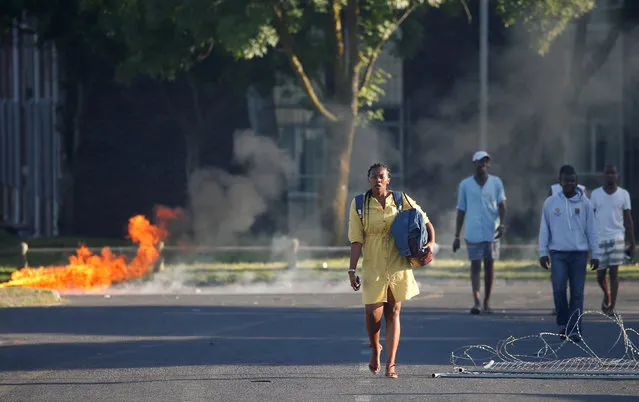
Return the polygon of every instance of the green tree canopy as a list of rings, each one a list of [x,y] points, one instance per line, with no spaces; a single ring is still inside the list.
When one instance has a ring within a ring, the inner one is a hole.
[[[96,19],[87,18],[65,27],[57,8],[77,7],[76,2],[24,0],[12,0],[2,5],[14,13],[20,9],[30,9],[44,24],[74,30],[76,39],[85,41],[88,49],[102,49],[101,43],[124,43],[126,49],[119,70],[119,77],[125,81],[139,74],[171,80],[183,72],[192,71],[213,49],[228,53],[236,59],[249,60],[275,54],[288,62],[291,72],[307,96],[309,105],[328,122],[327,139],[329,143],[323,191],[330,193],[320,197],[319,206],[324,228],[332,243],[341,243],[344,230],[350,160],[354,136],[363,111],[372,113],[376,103],[384,93],[380,86],[390,76],[376,66],[376,61],[387,43],[398,35],[403,24],[418,12],[427,12],[428,8],[442,6],[466,10],[470,14],[477,3],[464,0],[193,0],[186,2],[182,0],[79,0],[80,12],[95,15]],[[594,7],[595,0],[497,0],[494,5],[506,24],[522,23],[533,31],[538,39],[535,45],[543,54],[571,21],[584,15]],[[406,43],[407,35],[400,49],[411,49],[410,45]],[[77,36],[78,30],[90,34]],[[418,29],[414,23],[406,29]]]
[[[497,11],[502,17],[507,26],[517,23],[523,24],[534,34],[535,40],[534,45],[541,54],[545,54],[549,49],[553,41],[565,30],[569,23],[591,11],[595,6],[595,0],[497,0],[496,5]]]
[[[466,0],[196,0],[186,3],[176,0],[82,0],[103,10],[103,21],[112,29],[117,28],[128,43],[129,55],[121,70],[124,76],[138,73],[171,79],[181,71],[188,71],[214,47],[219,47],[239,60],[261,58],[274,52],[285,57],[292,73],[307,96],[308,104],[329,123],[327,132],[328,148],[324,189],[332,195],[320,197],[319,207],[324,229],[332,243],[342,243],[350,164],[354,136],[363,111],[370,115],[380,117],[374,110],[375,103],[385,94],[380,85],[390,76],[376,66],[376,61],[389,40],[398,37],[402,24],[418,11],[425,12],[430,7],[442,6],[472,11]],[[543,53],[568,24],[594,7],[594,0],[498,0],[495,6],[506,24],[523,23],[539,38],[535,46]],[[411,49],[404,39],[401,49]],[[419,29],[415,24],[406,28]]]

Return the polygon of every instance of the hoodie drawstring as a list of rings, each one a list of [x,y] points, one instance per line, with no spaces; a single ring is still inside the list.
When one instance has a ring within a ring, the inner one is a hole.
[[[572,212],[568,204],[568,199],[565,197],[564,196],[566,210],[568,211],[568,215],[567,215],[569,231],[572,231],[571,223],[572,217]]]

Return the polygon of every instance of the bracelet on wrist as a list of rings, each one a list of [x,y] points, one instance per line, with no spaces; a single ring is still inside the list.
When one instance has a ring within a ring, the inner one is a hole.
[[[356,272],[356,269],[354,268],[349,268],[348,271],[349,273],[354,272],[352,273]]]

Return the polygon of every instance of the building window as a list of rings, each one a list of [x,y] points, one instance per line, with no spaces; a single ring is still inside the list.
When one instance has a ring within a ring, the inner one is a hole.
[[[582,137],[583,149],[582,147],[580,169],[587,174],[597,174],[601,172],[606,164],[611,163],[621,166],[622,162],[622,157],[621,152],[622,148],[621,139],[621,131],[619,125],[603,120],[590,120],[585,126]]]
[[[624,0],[597,0],[596,3],[596,8],[594,9],[602,10],[619,9],[623,6]]]
[[[289,189],[290,195],[296,197],[310,198],[314,197],[323,175],[324,169],[325,129],[321,127],[314,126],[307,124],[301,124],[297,125],[288,125],[280,126],[280,135],[282,147],[289,150],[295,169],[294,176],[290,184]]]
[[[298,198],[314,198],[326,170],[326,160],[325,155],[327,147],[326,128],[306,122],[306,124],[300,124],[280,125],[280,140],[281,146],[289,151],[295,167],[294,176],[289,187],[289,195]],[[351,170],[357,174],[367,169],[371,163],[381,161],[387,163],[392,171],[393,181],[393,187],[399,189],[403,188],[403,172],[404,168],[403,153],[403,134],[400,122],[384,121],[367,128],[360,128],[355,140],[351,165]]]

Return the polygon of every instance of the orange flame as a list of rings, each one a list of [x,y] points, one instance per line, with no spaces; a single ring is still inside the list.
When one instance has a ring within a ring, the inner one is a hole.
[[[50,266],[35,268],[26,268],[13,272],[9,282],[0,284],[0,287],[13,286],[41,288],[61,290],[99,290],[107,288],[113,284],[142,276],[148,273],[160,256],[156,246],[167,237],[168,233],[166,226],[167,221],[176,218],[181,214],[181,209],[174,210],[164,207],[158,207],[156,214],[158,222],[157,226],[152,224],[142,215],[137,215],[130,218],[128,228],[128,236],[138,247],[136,255],[129,263],[125,255],[115,255],[108,246],[101,250],[100,255],[93,254],[86,246],[81,245],[74,255],[69,257],[69,264],[65,266]]]

